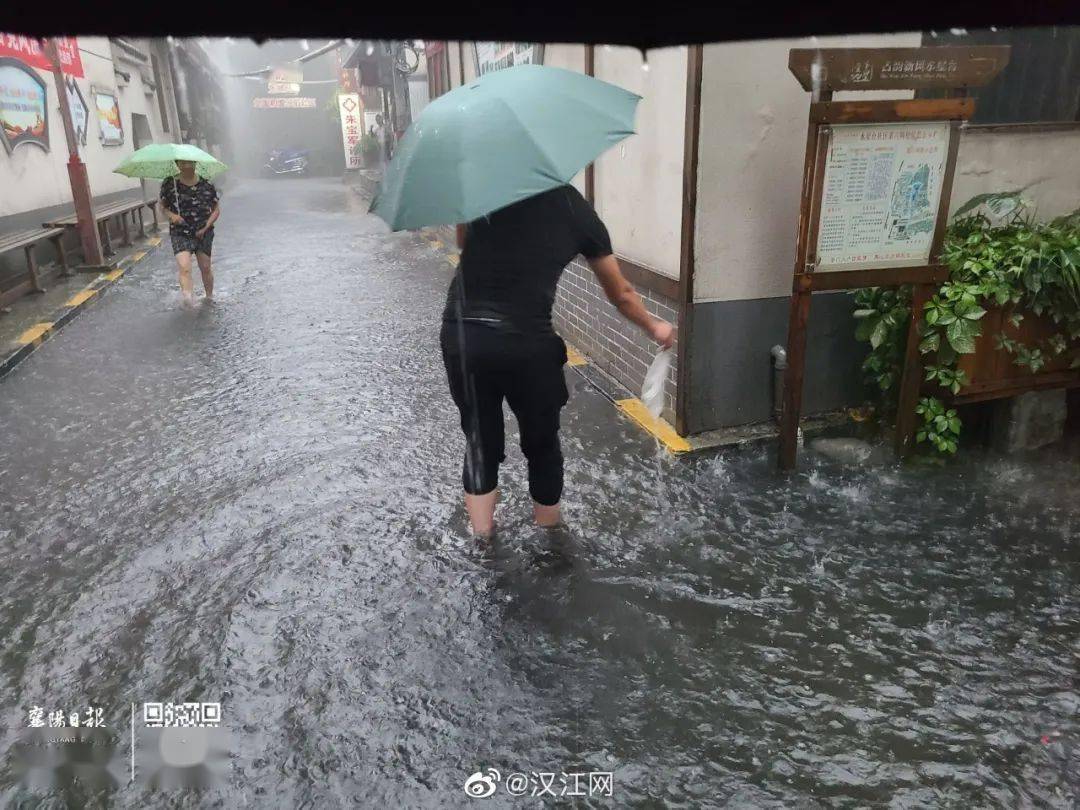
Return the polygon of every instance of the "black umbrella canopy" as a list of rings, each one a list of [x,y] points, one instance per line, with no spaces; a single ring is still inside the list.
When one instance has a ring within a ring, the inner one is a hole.
[[[684,2],[649,4],[548,0],[530,3],[424,2],[366,5],[362,9],[326,0],[310,0],[300,7],[285,0],[266,0],[256,6],[221,5],[210,15],[185,15],[166,5],[146,5],[137,14],[110,18],[92,3],[62,3],[62,12],[53,4],[24,4],[16,18],[0,21],[0,29],[39,35],[104,34],[250,37],[256,39],[310,37],[350,37],[356,39],[420,39],[576,42],[633,46],[643,49],[677,44],[833,34],[1072,24],[1080,23],[1080,4],[1072,0],[1010,1],[954,0],[948,3],[868,3],[863,0],[831,0],[827,3],[786,0],[741,1],[706,5]]]

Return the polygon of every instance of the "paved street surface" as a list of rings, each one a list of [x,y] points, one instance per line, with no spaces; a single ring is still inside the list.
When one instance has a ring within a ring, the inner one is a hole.
[[[467,539],[458,490],[462,442],[437,351],[437,326],[450,270],[444,259],[416,234],[390,234],[340,182],[312,179],[246,182],[226,196],[215,245],[219,301],[192,313],[179,309],[167,242],[0,384],[0,690],[6,752],[30,710],[102,706],[117,737],[118,786],[91,802],[81,786],[59,785],[47,800],[22,791],[9,762],[0,766],[0,802],[6,807],[457,807],[477,804],[462,789],[471,773],[495,767],[502,778],[489,807],[538,806],[506,792],[510,773],[526,773],[526,792],[571,790],[562,773],[612,772],[612,797],[562,798],[583,807],[1074,806],[1080,799],[1080,562],[1079,463],[1065,451],[1002,461],[978,455],[942,469],[845,468],[807,453],[798,475],[774,475],[771,448],[673,459],[573,373],[564,427],[568,530],[551,535],[531,529],[521,452],[509,451],[498,540],[485,549]],[[127,783],[131,704],[221,700],[232,756],[216,789],[183,800]]]

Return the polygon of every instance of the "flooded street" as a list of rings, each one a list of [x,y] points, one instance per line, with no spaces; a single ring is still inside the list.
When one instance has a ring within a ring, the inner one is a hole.
[[[845,468],[807,451],[790,479],[774,473],[774,447],[671,457],[572,371],[563,427],[568,529],[550,534],[531,527],[524,462],[510,434],[497,539],[487,548],[469,539],[459,498],[462,439],[439,357],[438,324],[452,268],[418,234],[391,234],[340,181],[247,181],[225,195],[214,251],[219,301],[182,312],[168,242],[0,384],[0,532],[5,570],[0,580],[0,689],[6,751],[31,707],[104,706],[126,762],[129,705],[148,701],[221,700],[234,756],[220,788],[179,797],[124,784],[94,799],[72,788],[47,798],[20,790],[9,763],[0,770],[0,802],[6,807],[464,807],[478,804],[461,789],[473,772],[613,772],[613,799],[577,799],[577,807],[1075,807],[1080,800],[1080,474],[1075,447],[1008,459],[971,453],[942,468]],[[538,806],[500,791],[489,806]]]

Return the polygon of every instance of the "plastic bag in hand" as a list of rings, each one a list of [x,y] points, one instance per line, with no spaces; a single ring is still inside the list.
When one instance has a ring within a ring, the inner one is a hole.
[[[647,410],[655,417],[659,417],[664,405],[664,391],[672,360],[672,350],[668,348],[659,350],[645,376],[642,390],[641,399]]]

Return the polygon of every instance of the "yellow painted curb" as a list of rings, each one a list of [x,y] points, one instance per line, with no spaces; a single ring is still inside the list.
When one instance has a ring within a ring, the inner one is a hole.
[[[617,406],[632,419],[666,446],[668,450],[674,453],[688,452],[692,449],[689,443],[683,437],[679,436],[671,425],[664,421],[653,416],[638,398],[629,398],[616,401]]]
[[[98,294],[98,291],[93,289],[85,289],[75,295],[66,302],[65,305],[70,307],[79,306]]]
[[[451,254],[447,256],[449,264],[454,267],[458,266],[460,262],[460,257],[455,254]]]
[[[155,237],[148,240],[149,244],[155,247],[161,244],[161,237]]]
[[[104,275],[105,279],[111,282],[116,280],[123,276],[125,272],[125,268],[118,268]]]
[[[140,261],[147,255],[147,251],[143,251],[133,255],[131,259],[130,264],[134,264]]]
[[[578,350],[568,344],[567,347],[567,365],[574,367],[587,365],[588,361]]]
[[[22,345],[35,344],[40,343],[43,338],[53,329],[53,323],[38,323],[26,330],[17,338],[17,342]]]

